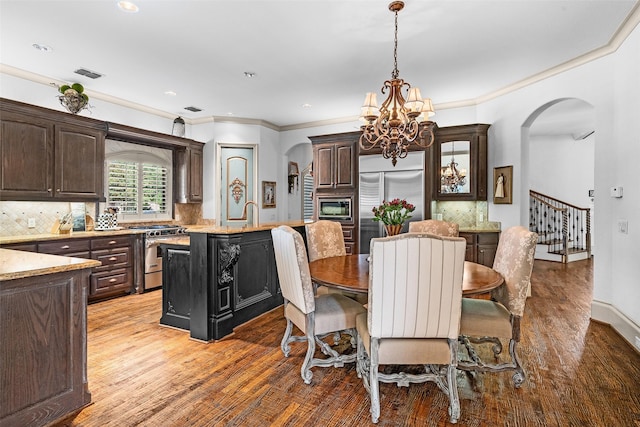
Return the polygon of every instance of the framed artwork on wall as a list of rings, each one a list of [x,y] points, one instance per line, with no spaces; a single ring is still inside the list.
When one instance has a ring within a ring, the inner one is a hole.
[[[513,166],[494,167],[493,184],[494,193],[493,200],[493,204],[512,204],[513,178]]]
[[[276,208],[276,182],[266,181],[262,181],[262,208]]]

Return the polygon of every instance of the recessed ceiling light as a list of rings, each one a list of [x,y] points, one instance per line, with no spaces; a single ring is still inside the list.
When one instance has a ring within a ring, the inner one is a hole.
[[[138,6],[132,2],[126,1],[119,1],[117,4],[119,9],[125,12],[132,13],[137,13],[139,10]]]
[[[254,72],[244,72],[245,77],[250,78],[252,78],[256,76],[256,73]]]
[[[306,108],[311,108],[311,104],[307,103],[305,103],[301,105],[303,106],[301,107]]]
[[[46,45],[42,45],[37,43],[35,43],[31,45],[36,49],[42,52],[51,52],[53,49],[50,47]]]
[[[174,96],[178,95],[177,94],[176,92],[171,90],[168,90],[164,92],[165,95]]]
[[[227,112],[226,115],[228,116],[232,116],[235,114],[232,112]]]

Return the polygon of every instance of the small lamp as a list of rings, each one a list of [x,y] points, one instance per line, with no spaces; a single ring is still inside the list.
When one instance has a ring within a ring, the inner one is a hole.
[[[289,162],[288,177],[289,190],[288,191],[290,195],[293,191],[294,187],[298,185],[299,170],[298,165],[296,162]]]
[[[172,135],[180,137],[184,137],[185,135],[185,121],[181,117],[177,117],[173,122],[172,133]]]

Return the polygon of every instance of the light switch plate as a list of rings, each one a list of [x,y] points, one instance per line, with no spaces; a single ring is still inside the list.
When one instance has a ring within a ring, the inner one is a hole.
[[[626,220],[618,220],[618,230],[619,232],[624,234],[628,234],[628,221]]]

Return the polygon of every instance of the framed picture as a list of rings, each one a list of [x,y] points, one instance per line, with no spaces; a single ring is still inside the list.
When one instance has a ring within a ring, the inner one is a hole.
[[[266,181],[262,181],[262,208],[276,208],[276,182]]]
[[[493,188],[494,192],[493,201],[494,204],[512,204],[513,178],[513,166],[494,167],[493,184]]]

